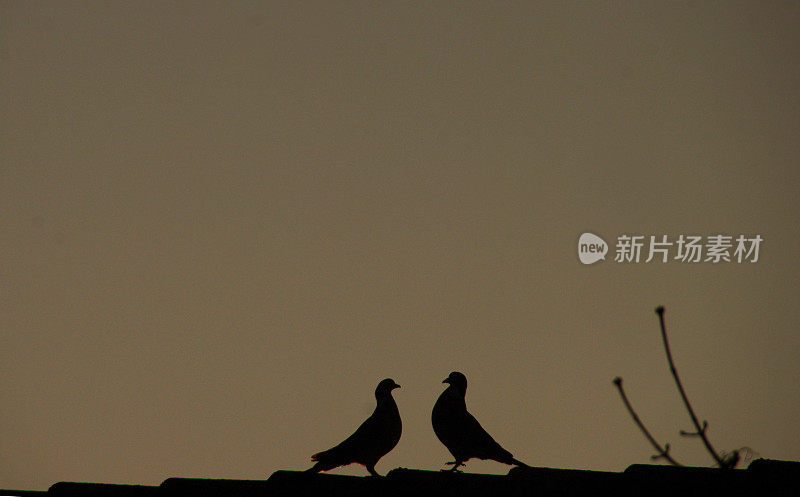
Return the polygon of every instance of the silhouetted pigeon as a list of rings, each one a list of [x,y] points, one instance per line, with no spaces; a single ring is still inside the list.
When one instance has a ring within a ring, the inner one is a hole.
[[[401,387],[388,377],[380,382],[375,391],[377,405],[370,417],[366,419],[352,435],[335,447],[313,455],[311,459],[317,463],[307,472],[316,472],[328,470],[353,463],[363,464],[372,476],[380,476],[375,470],[375,465],[379,459],[393,449],[400,439],[402,428],[401,419],[397,405],[391,394],[392,390]]]
[[[434,431],[439,439],[455,457],[455,461],[446,463],[454,467],[449,471],[455,471],[470,458],[489,459],[511,465],[528,466],[513,457],[511,453],[503,448],[483,429],[479,423],[467,410],[465,400],[467,381],[465,376],[459,372],[453,372],[442,382],[450,384],[439,397],[434,405],[432,413],[432,423]]]

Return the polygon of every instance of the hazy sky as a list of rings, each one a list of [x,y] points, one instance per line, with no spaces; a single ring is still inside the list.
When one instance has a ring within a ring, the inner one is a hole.
[[[437,470],[451,457],[432,432],[429,413],[450,370],[468,375],[467,406],[500,443],[529,465],[618,471],[633,463],[647,463],[653,451],[627,414],[610,380],[621,375],[632,402],[657,439],[672,444],[674,457],[687,464],[712,465],[700,442],[677,435],[691,426],[668,372],[653,308],[663,303],[675,360],[699,416],[710,422],[709,437],[720,451],[750,446],[762,457],[800,460],[800,335],[798,328],[800,208],[800,4],[793,2],[218,2],[0,2],[0,332],[0,488],[43,489],[60,480],[156,484],[168,477],[261,478],[279,469],[307,469],[311,454],[340,442],[371,412],[378,380],[392,376],[403,388],[394,392],[405,425],[402,440],[376,467],[381,474],[397,466]],[[757,263],[615,263],[613,246],[624,235],[762,236]],[[577,238],[588,230],[613,245],[607,260],[588,266],[578,262]],[[466,470],[505,474],[505,464],[470,461]],[[367,474],[360,466],[337,472]]]

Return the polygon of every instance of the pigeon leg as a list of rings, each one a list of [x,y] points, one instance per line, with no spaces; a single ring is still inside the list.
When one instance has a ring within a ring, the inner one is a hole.
[[[374,465],[366,465],[366,469],[367,469],[371,476],[378,477],[381,475],[377,473],[374,467]]]
[[[459,472],[461,471],[457,469],[461,466],[465,466],[465,463],[462,461],[450,461],[452,462],[447,462],[444,464],[448,465],[452,465],[453,467],[448,470],[442,470],[444,471],[455,472]]]

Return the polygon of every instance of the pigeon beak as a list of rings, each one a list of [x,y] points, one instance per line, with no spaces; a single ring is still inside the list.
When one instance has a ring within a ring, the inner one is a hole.
[[[392,386],[392,390],[394,389],[401,388],[401,386],[400,385],[395,383],[393,387]]]
[[[450,384],[450,380],[449,377],[445,379],[441,382],[443,383]]]

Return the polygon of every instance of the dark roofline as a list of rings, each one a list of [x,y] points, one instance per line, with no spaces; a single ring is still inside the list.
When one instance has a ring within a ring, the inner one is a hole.
[[[510,496],[583,496],[607,493],[614,495],[668,495],[672,497],[690,495],[782,495],[793,491],[800,495],[800,462],[758,459],[745,470],[726,470],[712,468],[633,464],[622,472],[612,472],[566,469],[514,467],[505,476],[471,473],[456,473],[396,468],[382,478],[310,473],[299,471],[277,471],[265,480],[247,480],[180,478],[169,478],[158,486],[68,482],[57,482],[46,491],[0,491],[1,495],[38,496],[125,497],[242,496],[318,496],[333,497],[344,495],[350,497],[371,496],[482,496],[487,495]]]

